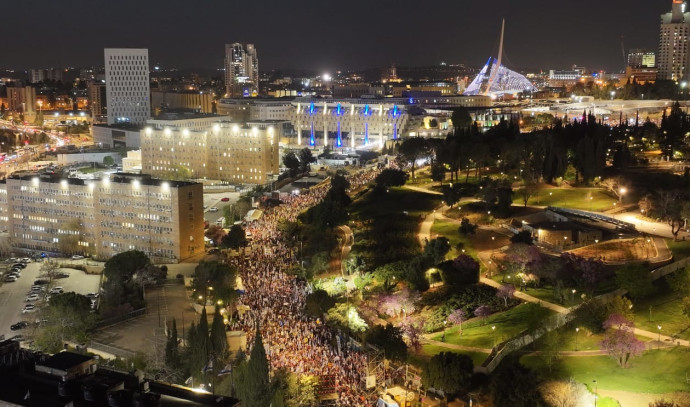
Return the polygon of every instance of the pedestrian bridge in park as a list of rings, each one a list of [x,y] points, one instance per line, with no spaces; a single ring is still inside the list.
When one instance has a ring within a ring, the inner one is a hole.
[[[575,216],[597,221],[600,221],[615,225],[617,228],[628,231],[636,231],[636,227],[633,223],[627,222],[601,213],[595,212],[585,211],[567,208],[556,207],[548,206],[547,210],[565,215]]]

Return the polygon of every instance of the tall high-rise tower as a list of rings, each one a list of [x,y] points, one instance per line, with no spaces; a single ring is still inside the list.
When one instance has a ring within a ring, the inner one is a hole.
[[[148,49],[104,49],[105,62],[106,96],[108,110],[107,119],[108,124],[122,123],[145,124],[151,115]]]
[[[661,15],[661,22],[659,46],[658,65],[658,78],[678,81],[687,78],[688,74],[687,70],[690,65],[690,45],[689,41],[690,37],[690,12],[686,12],[686,3],[682,0],[672,0],[672,11]]]
[[[257,96],[259,88],[259,80],[258,59],[256,50],[253,44],[247,44],[235,43],[225,45],[225,61],[224,59],[226,92],[227,96],[235,98]]]

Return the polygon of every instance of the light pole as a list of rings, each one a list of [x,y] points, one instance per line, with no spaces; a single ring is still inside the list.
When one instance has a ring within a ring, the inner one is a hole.
[[[576,332],[575,349],[575,351],[578,351],[578,340],[579,332],[580,328],[578,327],[575,328]]]
[[[597,405],[597,401],[598,397],[597,392],[597,380],[593,380],[593,384],[595,388],[594,391],[594,406],[596,407]]]
[[[496,325],[492,326],[492,348],[496,346],[495,343],[495,335]]]
[[[445,320],[444,319],[443,327],[442,342],[445,342],[446,329],[447,323],[449,321]]]
[[[619,203],[621,203],[622,205],[623,196],[626,194],[627,190],[625,187],[621,187],[619,190]]]
[[[658,331],[658,336],[659,348],[661,344],[660,337],[660,332],[662,328],[662,326],[661,325],[657,325]]]

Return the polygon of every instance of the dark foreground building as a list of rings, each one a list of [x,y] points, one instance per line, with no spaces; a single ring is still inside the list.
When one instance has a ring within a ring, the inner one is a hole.
[[[0,342],[0,406],[11,406],[62,407],[67,406],[102,407],[197,406],[219,406],[226,407],[239,406],[238,400],[222,396],[214,396],[208,393],[199,393],[187,388],[153,380],[146,379],[140,371],[132,372],[124,372],[98,366],[94,357],[70,352],[62,352],[51,356],[19,348],[18,342],[8,340]]]

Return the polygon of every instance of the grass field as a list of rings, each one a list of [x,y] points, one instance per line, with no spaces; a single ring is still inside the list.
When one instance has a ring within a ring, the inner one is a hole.
[[[635,316],[636,327],[653,332],[657,332],[659,324],[662,327],[661,334],[672,336],[677,336],[682,339],[690,340],[690,319],[682,313],[682,299],[675,293],[670,288],[664,279],[660,279],[654,283],[658,291],[652,296],[634,303],[633,309]],[[651,321],[650,318],[650,306],[651,308]]]
[[[539,192],[530,197],[528,201],[529,205],[553,206],[584,210],[591,210],[598,211],[610,209],[614,207],[613,203],[617,202],[617,198],[610,196],[604,189],[596,188],[571,188],[567,189],[551,188],[542,188]],[[515,192],[513,201],[515,205],[521,205],[524,203],[519,191]]]
[[[491,348],[496,344],[511,338],[515,336],[536,322],[544,319],[553,314],[553,312],[532,303],[526,303],[517,306],[506,311],[494,314],[488,317],[485,321],[477,320],[463,324],[463,330],[461,336],[459,326],[452,326],[446,330],[445,341],[448,343],[483,348]],[[439,332],[431,338],[435,340],[441,341],[443,333]],[[495,326],[495,330],[491,328]]]
[[[572,377],[579,382],[590,383],[597,379],[598,389],[618,390],[642,393],[666,393],[690,390],[690,385],[686,381],[686,376],[690,362],[690,350],[682,347],[676,347],[668,349],[648,351],[630,362],[630,367],[625,369],[620,367],[613,358],[607,356],[575,357],[563,357],[555,366],[549,377],[560,378],[567,378]],[[522,361],[525,365],[543,372],[548,372],[543,359],[538,356],[523,356]]]
[[[477,257],[477,252],[474,248],[472,240],[472,236],[465,236],[458,233],[459,223],[447,220],[443,220],[437,219],[432,226],[431,231],[432,236],[436,235],[445,236],[450,241],[451,249],[446,258],[452,259],[458,256],[463,251],[457,248],[460,243],[466,254],[470,255],[476,259]]]
[[[687,241],[678,240],[680,241],[675,241],[672,239],[666,239],[666,242],[673,255],[674,262],[675,261],[681,260],[685,258],[690,257],[690,241],[686,240]]]

